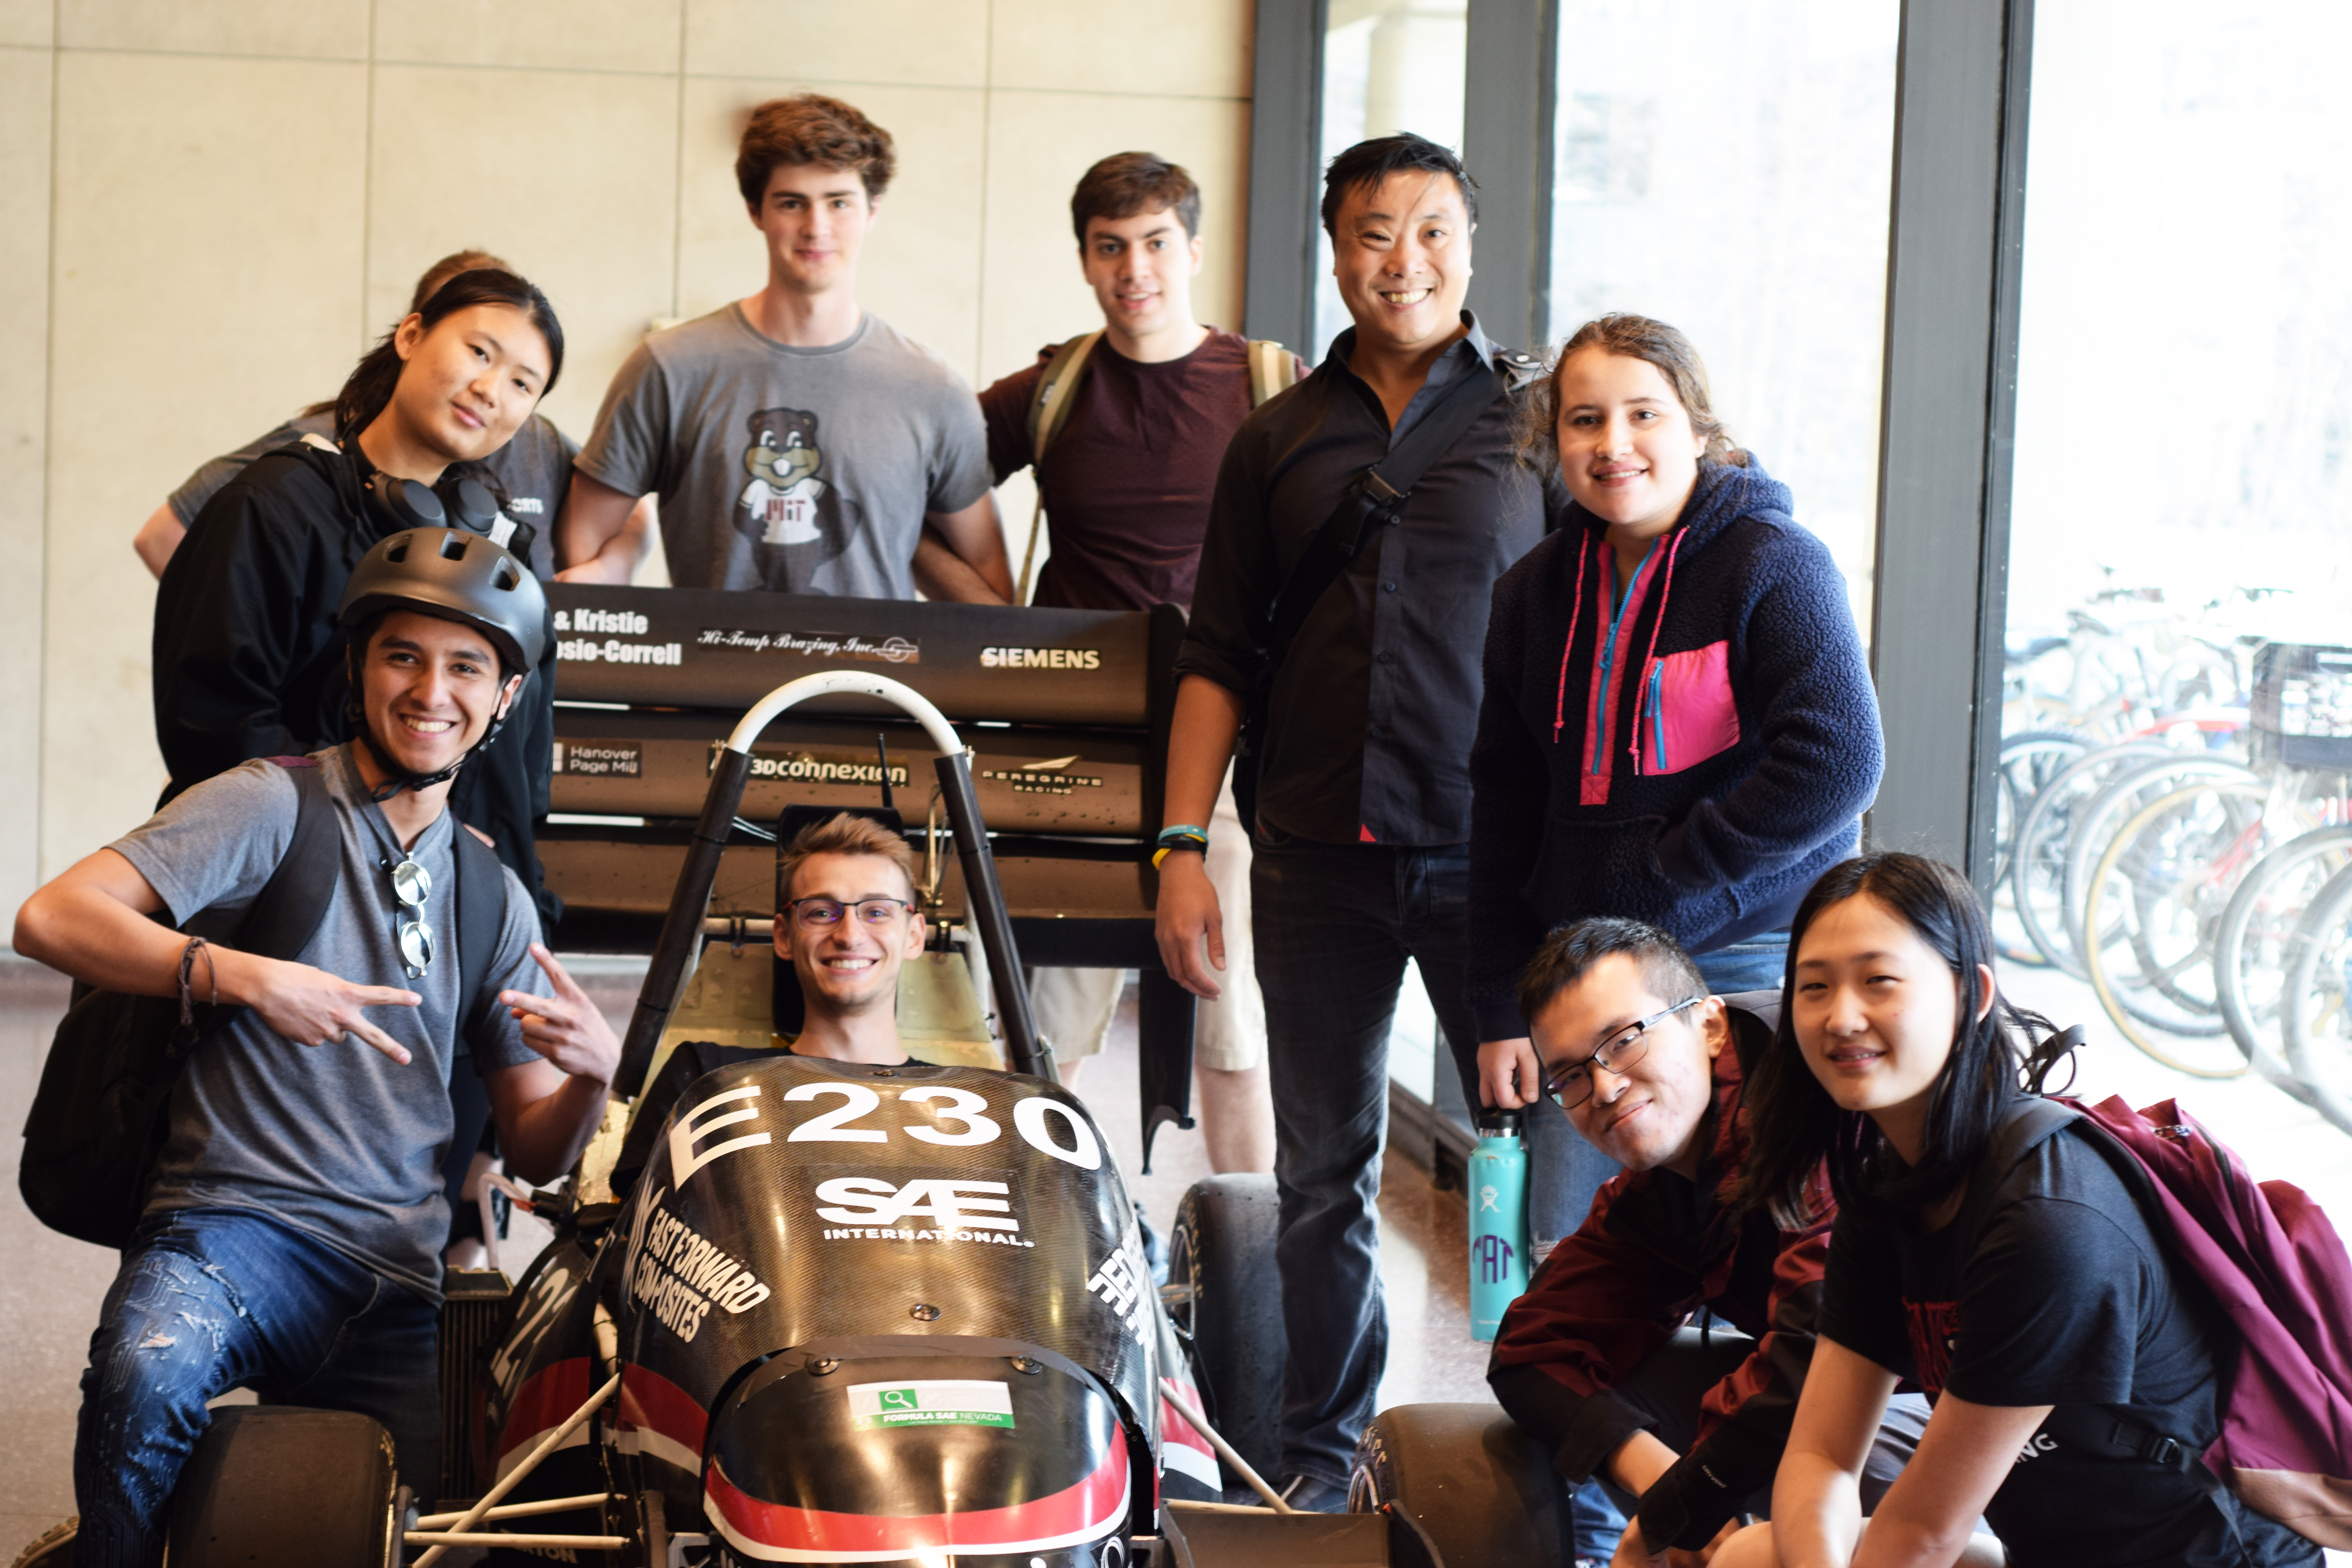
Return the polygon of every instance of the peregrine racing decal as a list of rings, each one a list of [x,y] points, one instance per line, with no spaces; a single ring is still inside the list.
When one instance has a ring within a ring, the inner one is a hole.
[[[705,627],[698,633],[697,647],[708,649],[757,654],[773,652],[829,660],[839,659],[895,664],[920,664],[920,646],[918,641],[896,635],[876,641],[852,634],[823,631],[790,632]]]
[[[1082,760],[1077,754],[1024,763],[1014,769],[996,768],[976,770],[978,779],[1008,784],[1015,793],[1067,795],[1081,788],[1102,788],[1106,782],[1103,776],[1070,773],[1066,770]]]
[[[965,1425],[1013,1428],[1015,1425],[1010,1390],[1004,1383],[981,1380],[933,1380],[855,1384],[846,1387],[855,1430],[916,1426]]]
[[[1087,648],[1001,647],[986,647],[980,651],[980,664],[987,668],[1096,670],[1101,668],[1100,650]]]
[[[741,461],[749,479],[739,499],[734,525],[778,565],[787,551],[802,556],[795,576],[804,583],[808,567],[840,555],[851,532],[857,509],[824,477],[824,458],[819,442],[819,418],[814,412],[780,407],[755,411],[745,421],[750,438]],[[771,569],[762,574],[772,586],[783,586],[784,574]]]

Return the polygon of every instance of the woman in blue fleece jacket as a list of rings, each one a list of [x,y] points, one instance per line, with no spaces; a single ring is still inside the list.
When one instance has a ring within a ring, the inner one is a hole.
[[[1693,954],[1716,992],[1779,986],[1790,918],[1814,879],[1855,850],[1859,816],[1873,799],[1884,764],[1878,710],[1842,575],[1822,543],[1791,519],[1790,491],[1729,441],[1708,405],[1705,370],[1692,344],[1673,326],[1635,315],[1609,315],[1580,328],[1528,404],[1524,457],[1545,468],[1556,462],[1571,500],[1546,539],[1498,580],[1493,594],[1479,729],[1473,752],[1469,1001],[1479,1023],[1484,1096],[1507,1109],[1538,1098],[1538,1065],[1512,996],[1518,975],[1549,928],[1591,915],[1633,917],[1668,931]]]

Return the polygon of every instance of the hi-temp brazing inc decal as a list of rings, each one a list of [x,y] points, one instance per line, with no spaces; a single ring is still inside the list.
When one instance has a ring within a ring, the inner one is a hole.
[[[895,635],[877,640],[853,634],[824,631],[793,632],[751,630],[740,628],[704,628],[697,639],[698,647],[710,651],[760,654],[777,653],[818,659],[907,664],[920,664],[920,644],[916,640]]]

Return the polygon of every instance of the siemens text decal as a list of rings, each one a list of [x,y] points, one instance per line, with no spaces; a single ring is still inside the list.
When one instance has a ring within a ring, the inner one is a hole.
[[[991,647],[981,649],[980,661],[983,668],[999,668],[1094,670],[1101,667],[1100,650],[1086,648]]]

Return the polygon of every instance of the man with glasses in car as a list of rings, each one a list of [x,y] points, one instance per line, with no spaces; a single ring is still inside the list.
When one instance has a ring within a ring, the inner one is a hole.
[[[1553,1249],[1500,1327],[1487,1376],[1504,1409],[1550,1450],[1556,1470],[1576,1485],[1597,1478],[1631,1518],[1612,1568],[1695,1568],[1743,1514],[1764,1511],[1811,1354],[1833,1207],[1811,1224],[1786,1228],[1769,1213],[1734,1214],[1726,1207],[1748,1147],[1742,1104],[1742,1058],[1761,1050],[1777,1021],[1778,995],[1710,996],[1695,963],[1667,933],[1631,920],[1599,917],[1554,931],[1522,976],[1517,997],[1539,1062],[1544,1100],[1528,1115],[1563,1114],[1580,1135],[1625,1168],[1601,1189],[1582,1226]],[[1864,1476],[1862,1507],[1867,1515],[1910,1456],[1927,1420],[1926,1400],[1913,1394],[1891,1400]]]
[[[893,1066],[909,1059],[899,1040],[896,1010],[898,980],[905,963],[922,952],[927,925],[915,900],[916,859],[902,837],[872,819],[845,814],[804,827],[778,858],[778,917],[772,929],[776,960],[793,964],[805,1002],[805,1024],[790,1047],[795,1054]]]

